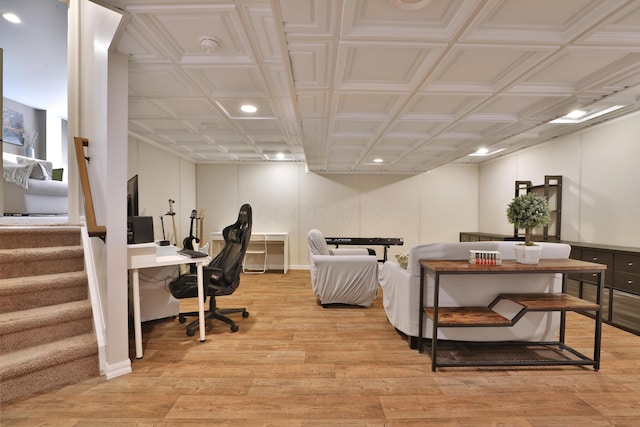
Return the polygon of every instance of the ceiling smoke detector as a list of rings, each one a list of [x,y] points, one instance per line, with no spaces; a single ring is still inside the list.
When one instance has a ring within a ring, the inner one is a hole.
[[[209,54],[215,52],[221,45],[221,43],[215,38],[211,36],[202,36],[200,39],[200,44],[204,52]]]

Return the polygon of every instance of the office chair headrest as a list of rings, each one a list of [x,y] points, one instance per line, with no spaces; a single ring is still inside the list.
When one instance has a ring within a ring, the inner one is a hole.
[[[250,205],[248,204],[243,204],[240,209],[239,211],[237,223],[249,223],[250,225],[252,218],[252,209]]]

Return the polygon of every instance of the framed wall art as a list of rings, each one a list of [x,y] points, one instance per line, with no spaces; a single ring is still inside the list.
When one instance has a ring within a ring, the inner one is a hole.
[[[24,118],[23,114],[7,108],[3,108],[3,123],[2,136],[3,142],[21,146],[24,145]]]

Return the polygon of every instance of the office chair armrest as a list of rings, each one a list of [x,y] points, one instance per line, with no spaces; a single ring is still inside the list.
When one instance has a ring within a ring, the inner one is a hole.
[[[203,266],[203,281],[205,282],[213,280],[217,281],[221,279],[222,278],[224,274],[224,270],[220,268],[216,267],[205,266],[204,268]]]

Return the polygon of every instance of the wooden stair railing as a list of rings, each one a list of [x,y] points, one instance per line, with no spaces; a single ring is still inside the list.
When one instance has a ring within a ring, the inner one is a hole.
[[[99,237],[104,241],[106,238],[106,227],[97,225],[90,184],[86,162],[90,159],[84,155],[84,147],[88,147],[88,139],[79,137],[74,137],[76,159],[77,161],[84,202],[84,207],[87,225],[88,235],[91,237]]]

